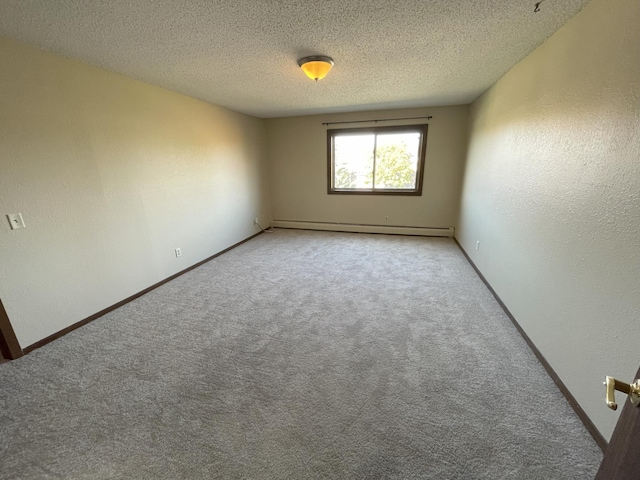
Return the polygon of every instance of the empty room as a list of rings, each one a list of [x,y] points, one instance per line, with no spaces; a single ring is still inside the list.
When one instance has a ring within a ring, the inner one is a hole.
[[[640,2],[636,0],[398,0],[394,1],[188,0],[1,0],[0,17],[0,479],[409,479],[640,480],[640,133]]]

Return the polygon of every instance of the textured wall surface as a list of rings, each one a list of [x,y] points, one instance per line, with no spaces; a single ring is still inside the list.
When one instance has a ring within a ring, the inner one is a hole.
[[[431,0],[326,0],[320,1],[298,0],[206,0],[100,1],[74,0],[1,0],[0,5],[0,35],[4,35],[138,79],[236,110],[264,117],[345,111],[457,104],[468,104],[587,4],[589,0],[548,1],[534,14],[534,0],[475,0],[471,1]],[[306,55],[332,55],[337,65],[326,79],[316,84],[303,74],[296,61]]]
[[[137,292],[257,232],[252,220],[259,215],[268,224],[270,210],[266,169],[264,121],[237,113],[6,40],[0,40],[0,195],[3,217],[0,226],[0,295],[23,348]],[[27,228],[11,232],[4,214],[22,212]],[[174,250],[182,247],[182,257],[176,259]]]
[[[506,75],[472,105],[468,162],[465,175],[458,239],[605,437],[609,437],[618,416],[605,407],[602,381],[605,373],[630,382],[640,362],[637,345],[640,337],[640,113],[640,4],[637,0],[594,0],[579,14]],[[475,251],[475,241],[480,241],[480,249]]]
[[[459,205],[460,186],[467,144],[468,106],[425,108],[284,118],[267,120],[267,131],[273,212],[273,219],[286,220],[426,227],[450,227],[456,224]],[[338,195],[327,195],[327,128],[373,127],[374,123],[362,123],[326,126],[322,122],[354,121],[381,118],[398,118],[424,116],[433,115],[431,120],[407,120],[400,122],[384,122],[377,125],[429,123],[423,189],[423,196],[415,197],[406,196]],[[389,217],[388,222],[384,220],[385,215]]]

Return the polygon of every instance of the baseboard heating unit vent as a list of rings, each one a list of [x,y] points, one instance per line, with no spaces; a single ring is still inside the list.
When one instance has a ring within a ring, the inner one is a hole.
[[[271,224],[274,228],[303,229],[308,230],[318,230],[344,232],[372,233],[406,235],[429,236],[454,237],[454,227],[419,227],[397,226],[348,224],[338,223],[308,222],[283,220],[273,220]]]

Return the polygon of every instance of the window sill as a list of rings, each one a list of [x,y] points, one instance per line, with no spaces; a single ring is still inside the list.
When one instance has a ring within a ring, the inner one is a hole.
[[[335,195],[381,195],[410,196],[421,196],[422,192],[418,190],[340,190],[332,189],[328,190],[328,194]]]

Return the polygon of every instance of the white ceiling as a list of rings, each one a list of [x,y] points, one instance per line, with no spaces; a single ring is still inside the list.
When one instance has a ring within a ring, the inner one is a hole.
[[[461,104],[468,104],[586,5],[589,0],[544,0],[536,14],[532,0],[101,0],[1,0],[0,5],[0,34],[67,56],[241,112],[263,117],[270,117],[374,109]],[[298,58],[316,53],[333,57],[336,64],[328,77],[316,84],[305,76],[296,64]]]

